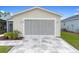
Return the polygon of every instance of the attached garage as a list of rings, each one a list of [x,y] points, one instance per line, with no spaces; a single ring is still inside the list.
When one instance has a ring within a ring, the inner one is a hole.
[[[48,36],[52,35],[50,36],[56,36],[54,37],[59,36],[60,36],[60,21],[61,15],[57,13],[53,12],[50,11],[39,7],[35,7],[30,9],[29,9],[22,12],[17,13],[14,15],[13,16],[9,21],[13,21],[13,30],[17,30],[21,32],[22,32],[22,36],[34,36],[39,35],[37,36],[41,35],[39,36],[46,36],[44,35]]]
[[[24,34],[27,35],[55,35],[55,20],[48,20],[50,19],[46,20],[43,19],[39,20],[36,19],[35,21],[34,19],[32,20],[28,19],[30,20],[25,20],[24,27],[25,25],[24,30]]]

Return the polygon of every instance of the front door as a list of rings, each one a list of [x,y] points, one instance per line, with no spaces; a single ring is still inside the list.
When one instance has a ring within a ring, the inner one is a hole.
[[[13,21],[8,21],[8,31],[11,32],[13,31]]]

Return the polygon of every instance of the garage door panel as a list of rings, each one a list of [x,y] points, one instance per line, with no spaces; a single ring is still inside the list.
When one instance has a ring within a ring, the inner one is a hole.
[[[54,28],[54,21],[52,20],[46,20],[39,22],[41,23],[40,26],[41,30],[40,28],[41,32],[39,33],[47,35],[52,34],[54,34],[54,30],[53,32]]]
[[[25,35],[54,35],[55,29],[55,24],[54,20],[25,20]]]

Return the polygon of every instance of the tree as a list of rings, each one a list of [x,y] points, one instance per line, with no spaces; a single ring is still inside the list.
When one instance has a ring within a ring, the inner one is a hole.
[[[5,29],[6,25],[6,21],[1,19],[0,20],[0,32],[1,34],[5,32],[6,31],[6,27]]]
[[[6,28],[6,23],[9,18],[10,20],[11,14],[8,12],[0,11],[0,33],[4,33],[7,29]]]
[[[2,19],[8,21],[6,20],[10,19],[11,15],[9,12],[0,11],[0,19]]]

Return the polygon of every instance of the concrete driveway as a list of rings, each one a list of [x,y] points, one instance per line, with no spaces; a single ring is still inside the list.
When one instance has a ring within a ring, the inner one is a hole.
[[[27,38],[23,39],[22,43],[21,44],[16,46],[9,51],[9,53],[75,53],[79,52],[79,51],[74,48],[69,44],[60,38],[53,38],[48,37],[44,38],[40,39],[42,40],[36,39],[31,39],[27,40]]]

